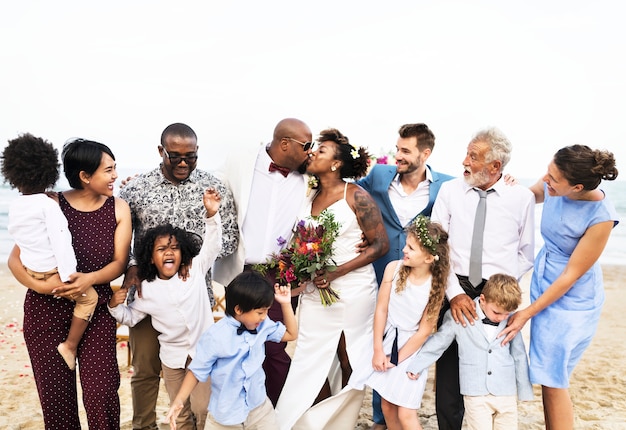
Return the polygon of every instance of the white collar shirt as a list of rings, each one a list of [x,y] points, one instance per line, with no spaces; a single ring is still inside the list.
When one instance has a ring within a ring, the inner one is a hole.
[[[150,314],[153,328],[160,333],[158,337],[160,346],[159,355],[160,359],[167,367],[184,370],[188,356],[194,358],[197,343],[202,333],[210,327],[214,322],[210,301],[206,291],[205,274],[211,267],[220,251],[221,227],[219,212],[210,218],[204,217],[205,230],[202,247],[199,254],[193,258],[188,279],[184,281],[176,275],[166,280],[157,277],[152,281],[142,281],[142,298],[137,297],[128,305],[121,304],[108,310],[119,323],[132,327]]]
[[[196,355],[188,367],[198,380],[204,382],[210,377],[211,381],[211,395],[208,409],[218,423],[227,426],[242,424],[247,419],[249,412],[262,404],[266,398],[265,381],[266,377],[262,366],[265,359],[265,341],[281,342],[287,328],[280,322],[275,322],[267,317],[257,328],[257,335],[245,331],[238,336],[237,332],[240,322],[228,315],[219,321],[203,334],[198,342]]]
[[[420,213],[428,204],[429,200],[429,188],[432,181],[432,175],[429,168],[426,168],[426,179],[418,184],[417,188],[410,194],[406,193],[402,186],[400,174],[396,174],[388,189],[389,197],[395,212],[402,226],[405,226],[415,218],[416,214]]]
[[[488,193],[482,262],[482,276],[485,280],[495,273],[504,273],[519,279],[532,268],[534,256],[534,211],[535,201],[534,196],[528,188],[520,185],[507,185],[502,178],[493,186],[494,192]],[[443,183],[433,207],[431,219],[440,223],[449,235],[451,270],[458,275],[468,276],[470,255],[474,220],[479,197],[477,192],[460,177]],[[446,293],[449,299],[463,292],[457,282],[455,286],[450,284]]]
[[[269,166],[272,161],[266,150],[266,146],[262,146],[259,151],[255,165],[248,206],[241,230],[241,235],[245,249],[245,264],[253,264],[264,263],[272,253],[280,252],[282,246],[277,239],[281,238],[288,240],[291,236],[293,226],[297,223],[299,214],[306,197],[306,181],[304,175],[292,170],[286,178],[279,171],[269,172]]]
[[[486,334],[488,340],[491,342],[495,339],[500,330],[499,331],[499,326],[492,325],[483,323],[482,320],[485,318],[487,318],[481,307],[480,308],[479,298],[475,299],[476,304],[476,308],[478,319],[475,324],[481,324]]]

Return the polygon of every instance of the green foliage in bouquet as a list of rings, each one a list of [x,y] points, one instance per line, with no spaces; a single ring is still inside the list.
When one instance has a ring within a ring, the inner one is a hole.
[[[312,281],[315,277],[318,270],[332,271],[337,268],[332,258],[333,245],[339,233],[340,223],[336,222],[332,212],[325,210],[316,217],[310,217],[305,220],[300,220],[295,227],[289,245],[277,253],[273,254],[265,263],[255,265],[254,269],[265,275],[269,273],[275,273],[275,278],[282,284]],[[318,288],[323,306],[328,306],[340,299],[338,293],[329,286],[325,288]],[[286,241],[282,238],[278,238],[279,245],[283,245]]]

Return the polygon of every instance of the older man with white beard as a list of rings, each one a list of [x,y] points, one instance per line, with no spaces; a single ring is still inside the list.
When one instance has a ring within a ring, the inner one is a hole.
[[[439,318],[450,308],[455,320],[465,326],[468,322],[473,325],[477,319],[474,298],[480,295],[486,279],[497,273],[504,273],[520,279],[532,266],[534,255],[534,213],[535,199],[529,189],[522,185],[506,185],[502,172],[510,158],[512,145],[498,129],[490,128],[477,133],[469,143],[463,165],[463,177],[451,180],[442,184],[432,211],[432,220],[440,223],[449,235],[451,266],[459,281],[459,285],[449,285],[446,294],[447,298]],[[439,429],[461,430],[464,411],[463,399],[460,394],[458,370],[459,363],[456,343],[453,343],[437,362],[436,395],[436,406]]]

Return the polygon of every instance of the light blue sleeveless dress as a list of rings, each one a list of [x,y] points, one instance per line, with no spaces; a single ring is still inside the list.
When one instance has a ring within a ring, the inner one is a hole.
[[[604,300],[603,278],[600,265],[597,261],[585,274],[581,276],[565,295],[532,318],[530,340],[530,378],[532,383],[555,388],[567,388],[572,371],[595,334]],[[531,284],[531,301],[535,301],[561,274],[580,239],[590,226],[611,220],[617,225],[618,217],[614,207],[606,198],[601,201],[576,201],[560,196],[549,196],[544,185],[544,193],[545,197],[541,222],[541,233],[544,240],[544,245],[536,257]]]

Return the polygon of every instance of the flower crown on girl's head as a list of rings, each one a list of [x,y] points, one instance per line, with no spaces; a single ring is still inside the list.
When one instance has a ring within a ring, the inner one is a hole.
[[[437,254],[437,246],[439,243],[439,237],[433,237],[429,234],[428,227],[428,223],[430,222],[430,218],[426,216],[422,215],[418,215],[414,221],[414,231],[419,239],[423,247],[427,250],[434,256],[436,261],[438,261],[439,257]]]

